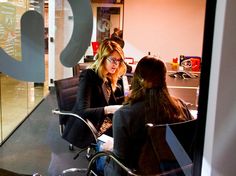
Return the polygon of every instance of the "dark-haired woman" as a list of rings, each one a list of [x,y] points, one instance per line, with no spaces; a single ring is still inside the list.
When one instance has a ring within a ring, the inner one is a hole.
[[[166,81],[166,67],[163,61],[154,57],[146,56],[139,61],[136,68],[131,86],[131,93],[124,106],[115,112],[113,119],[113,132],[114,142],[113,151],[127,167],[137,169],[141,150],[144,145],[146,136],[145,125],[147,121],[156,124],[162,124],[180,122],[193,119],[185,103],[179,99],[171,96],[168,91]],[[111,159],[105,167],[104,174],[113,176],[118,175],[123,176],[127,174],[114,162]]]

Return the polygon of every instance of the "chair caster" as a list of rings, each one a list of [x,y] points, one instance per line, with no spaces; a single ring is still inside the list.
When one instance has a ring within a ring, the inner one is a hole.
[[[69,144],[69,149],[70,151],[74,151],[74,146],[71,144]]]
[[[89,162],[90,160],[96,152],[96,149],[93,147],[88,147],[90,148],[87,148],[86,154],[86,158]]]
[[[86,154],[86,158],[89,162],[92,155],[88,153]]]

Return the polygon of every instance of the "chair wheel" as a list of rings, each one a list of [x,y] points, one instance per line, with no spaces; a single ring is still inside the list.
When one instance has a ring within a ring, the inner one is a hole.
[[[90,160],[96,152],[96,149],[94,147],[90,147],[87,149],[86,156],[87,160],[90,161]]]
[[[70,151],[74,151],[74,146],[71,144],[69,144],[69,149]]]

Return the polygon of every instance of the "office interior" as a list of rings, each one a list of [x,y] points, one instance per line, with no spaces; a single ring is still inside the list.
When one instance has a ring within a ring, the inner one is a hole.
[[[97,14],[98,7],[115,8],[120,9],[120,14],[114,14],[111,19],[114,20],[109,29],[110,34],[115,26],[123,30],[123,35],[125,42],[124,52],[127,57],[132,57],[136,63],[141,58],[149,53],[158,57],[171,64],[173,58],[178,58],[182,55],[189,56],[200,56],[202,59],[202,65],[199,82],[188,90],[192,90],[191,95],[192,99],[188,100],[189,96],[183,93],[177,94],[194,104],[196,101],[196,89],[200,87],[198,106],[199,133],[197,154],[199,155],[194,161],[196,165],[194,170],[196,175],[232,175],[236,172],[233,165],[235,157],[233,150],[235,144],[234,135],[235,100],[234,91],[236,86],[234,77],[235,73],[234,65],[235,45],[236,39],[234,34],[236,23],[232,20],[235,15],[236,2],[228,0],[220,1],[197,0],[193,1],[183,0],[177,2],[173,0],[165,1],[148,0],[146,1],[138,0],[110,1],[92,0],[91,2],[93,13]],[[17,80],[1,72],[0,88],[1,108],[1,123],[0,127],[1,131],[1,146],[5,142],[18,127],[30,114],[37,106],[47,96],[54,85],[53,81],[68,77],[73,76],[72,68],[65,67],[60,61],[60,53],[67,44],[73,31],[73,15],[68,1],[63,0],[57,1],[26,1],[26,6],[18,12],[22,13],[29,9],[37,10],[44,16],[45,22],[45,26],[48,30],[48,50],[45,54],[45,82],[41,83],[29,82]],[[11,46],[7,45],[1,41],[1,47],[16,58],[20,60],[19,55],[19,51],[13,50]],[[93,31],[91,41],[97,41],[97,16],[95,14]],[[89,46],[84,56],[92,54],[92,46]],[[180,90],[175,87],[169,87],[173,94]],[[82,57],[79,63],[85,62]],[[19,27],[16,32],[19,32]]]

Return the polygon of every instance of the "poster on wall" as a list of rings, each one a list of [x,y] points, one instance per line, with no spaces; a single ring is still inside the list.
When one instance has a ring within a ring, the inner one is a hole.
[[[108,38],[110,38],[110,34],[113,32],[113,28],[120,28],[119,23],[120,25],[120,7],[97,7],[97,29],[96,34],[97,34],[96,38],[98,42],[100,42],[105,39]],[[116,17],[117,15],[117,18],[113,18]]]
[[[14,3],[0,3],[0,47],[3,48],[6,53],[11,56],[15,59],[17,60],[21,60],[21,42],[20,25],[20,21],[22,14],[26,11],[26,7],[28,7],[28,4],[26,4],[26,1],[17,1]]]

